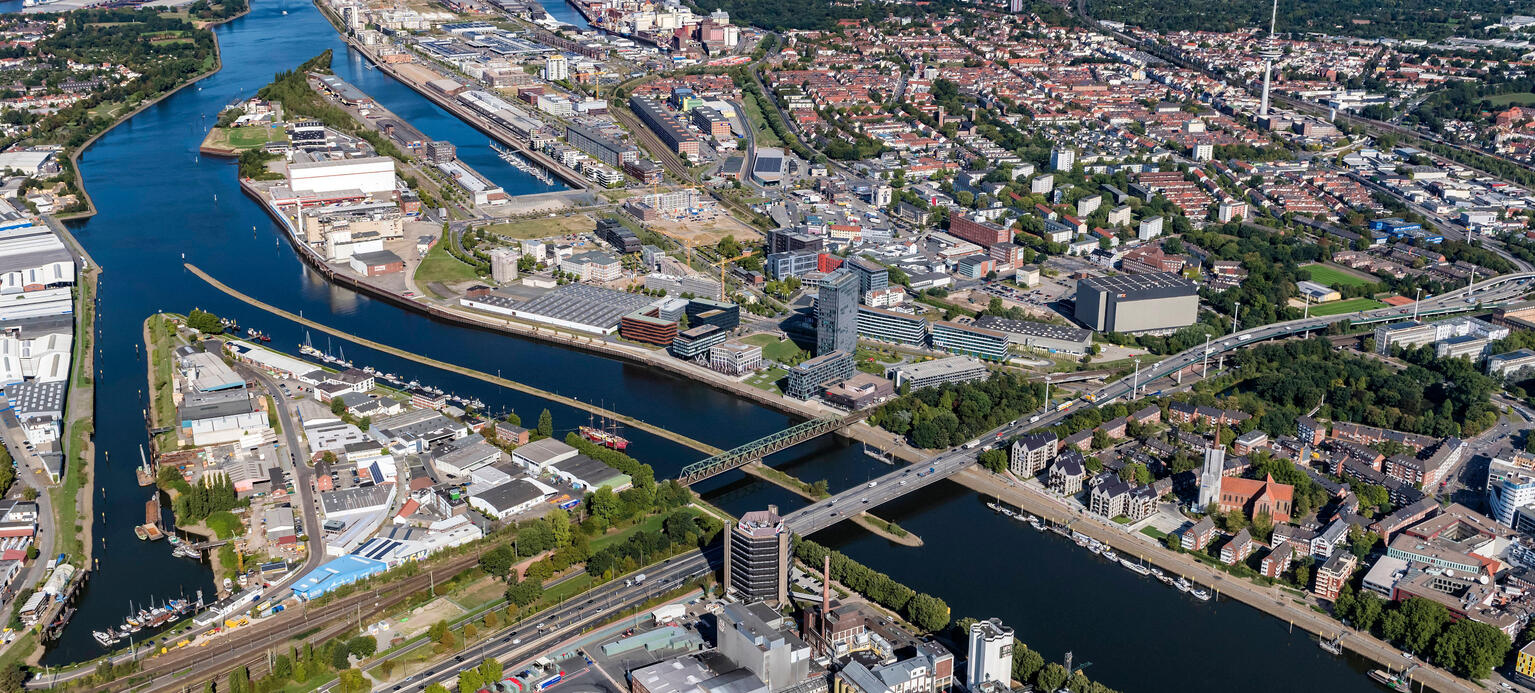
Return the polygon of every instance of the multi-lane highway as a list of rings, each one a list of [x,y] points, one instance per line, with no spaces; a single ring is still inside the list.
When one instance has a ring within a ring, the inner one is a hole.
[[[489,635],[482,640],[453,655],[444,657],[426,670],[413,675],[400,683],[381,688],[396,691],[419,691],[436,682],[453,689],[452,683],[461,671],[476,666],[487,656],[506,662],[541,653],[610,619],[617,614],[713,570],[711,560],[719,561],[720,551],[718,546],[670,559],[660,565],[644,569],[645,580],[636,584],[631,579],[618,579],[595,588],[565,603]],[[404,657],[416,649],[432,644],[424,640],[411,647],[392,653],[384,658]]]
[[[1502,275],[1479,283],[1404,306],[1273,323],[1233,334],[1168,357],[1141,372],[1137,379],[1120,379],[1062,407],[1037,415],[1030,415],[987,432],[980,437],[980,443],[987,444],[1035,429],[1049,427],[1081,409],[1101,406],[1123,399],[1132,400],[1145,396],[1144,385],[1205,359],[1265,340],[1287,337],[1325,328],[1330,324],[1350,319],[1379,321],[1438,312],[1451,312],[1505,303],[1519,298],[1535,288],[1535,271]],[[895,471],[870,482],[842,492],[789,514],[785,519],[793,532],[806,536],[869,509],[950,476],[974,462],[982,445],[950,450],[922,462]],[[1139,392],[1131,393],[1132,388],[1139,386]]]

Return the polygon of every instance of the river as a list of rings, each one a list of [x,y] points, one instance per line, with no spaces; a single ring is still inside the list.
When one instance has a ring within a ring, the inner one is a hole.
[[[680,378],[614,360],[536,342],[443,324],[327,284],[298,261],[266,213],[239,191],[232,163],[195,154],[206,128],[220,110],[327,47],[335,51],[334,70],[428,135],[458,143],[460,154],[472,156],[483,136],[377,70],[366,69],[310,4],[256,2],[250,15],[218,27],[224,70],[154,106],[108,133],[81,157],[81,170],[100,213],[71,227],[104,270],[98,322],[97,437],[97,510],[94,524],[99,565],[70,627],[44,661],[55,666],[100,654],[89,632],[121,621],[131,603],[213,589],[212,575],[199,563],[170,557],[168,545],[139,543],[131,534],[147,495],[133,480],[139,446],[146,441],[141,322],[155,311],[211,310],[272,334],[272,347],[293,350],[305,337],[302,330],[221,295],[182,269],[183,257],[245,293],[367,338],[595,402],[722,447],[738,445],[790,425],[789,417]],[[945,598],[958,616],[1001,617],[1032,647],[1053,660],[1072,649],[1092,677],[1122,691],[1177,688],[1187,691],[1371,690],[1372,684],[1356,673],[1359,665],[1323,654],[1308,637],[1237,603],[1201,603],[1103,561],[1055,536],[1044,536],[989,512],[975,494],[945,482],[878,510],[926,539],[924,549],[898,548],[850,526],[837,526],[814,537],[914,587]],[[490,411],[515,410],[528,421],[547,406],[561,432],[587,422],[585,413],[347,344],[347,357],[486,401]],[[767,461],[809,480],[826,478],[835,490],[863,482],[887,468],[839,439],[823,439],[776,455]],[[787,512],[804,502],[774,486],[731,473],[699,484],[707,499],[736,514],[774,502]],[[633,429],[631,452],[666,478],[700,456],[694,451]],[[469,162],[515,195],[550,189],[492,157]]]
[[[582,31],[593,29],[591,24],[568,0],[541,0],[546,12],[556,20],[573,26]]]

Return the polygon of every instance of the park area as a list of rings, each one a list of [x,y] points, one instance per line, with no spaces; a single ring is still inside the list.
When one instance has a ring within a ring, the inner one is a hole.
[[[740,341],[747,344],[762,347],[762,353],[763,359],[789,365],[796,365],[810,355],[792,341],[780,338],[775,335],[763,333],[744,337]]]
[[[1373,281],[1345,269],[1319,263],[1314,263],[1299,268],[1309,272],[1312,281],[1330,286],[1334,288],[1341,288],[1347,286],[1360,286],[1368,284]]]
[[[1315,305],[1310,308],[1310,316],[1327,316],[1386,307],[1385,303],[1369,298],[1354,298]]]
[[[445,243],[440,242],[433,245],[427,254],[421,261],[414,275],[414,281],[421,286],[434,282],[448,283],[479,280],[479,277],[474,268],[452,256],[445,247]]]

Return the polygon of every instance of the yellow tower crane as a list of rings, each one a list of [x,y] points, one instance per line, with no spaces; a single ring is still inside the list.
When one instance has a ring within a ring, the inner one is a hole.
[[[725,278],[727,266],[731,263],[748,257],[753,254],[753,250],[748,250],[744,253],[735,257],[721,260],[712,264],[720,269],[720,300],[725,301]]]

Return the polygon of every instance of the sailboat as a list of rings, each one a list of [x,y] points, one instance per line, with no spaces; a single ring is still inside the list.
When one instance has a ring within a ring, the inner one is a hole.
[[[610,420],[595,421],[593,416],[589,414],[589,425],[578,427],[580,435],[590,441],[611,449],[622,451],[627,448],[629,441],[618,434],[618,425],[616,421]]]

